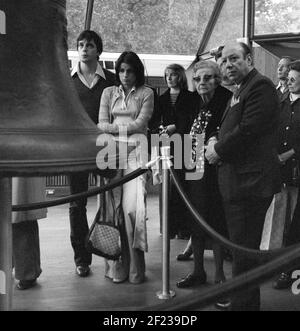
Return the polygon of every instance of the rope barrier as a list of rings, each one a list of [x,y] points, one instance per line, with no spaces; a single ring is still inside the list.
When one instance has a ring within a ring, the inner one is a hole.
[[[284,270],[291,269],[296,263],[300,265],[300,245],[269,251],[261,251],[250,249],[234,244],[219,234],[207,224],[189,200],[180,183],[178,176],[171,167],[170,172],[177,190],[199,226],[210,236],[216,241],[229,249],[238,251],[254,258],[260,258],[261,262],[273,258],[272,261],[239,276],[224,283],[202,291],[198,295],[188,296],[181,298],[179,303],[176,299],[171,303],[148,307],[142,310],[153,311],[157,310],[162,311],[177,311],[198,309],[206,306],[225,296],[231,295],[244,289],[244,287],[254,286],[268,280],[275,273]],[[12,211],[24,211],[50,207],[65,204],[79,199],[86,198],[97,195],[121,185],[147,172],[152,165],[156,160],[147,163],[146,167],[140,168],[125,176],[119,180],[112,182],[99,188],[93,189],[87,192],[80,193],[52,201],[42,202],[24,205],[12,206]]]
[[[175,298],[172,302],[144,308],[145,311],[179,311],[200,309],[214,303],[219,299],[223,298],[241,291],[246,287],[248,289],[264,282],[271,278],[274,274],[282,272],[282,270],[291,270],[296,265],[300,265],[300,247],[299,245],[291,251],[281,255],[268,263],[238,276],[220,285],[216,285],[202,291],[198,294],[188,295],[177,299]]]
[[[190,201],[181,184],[177,174],[171,166],[170,172],[174,182],[175,186],[181,197],[197,223],[212,239],[231,250],[238,251],[241,253],[245,254],[249,257],[255,259],[260,259],[262,263],[266,262],[278,255],[291,251],[296,245],[287,248],[264,251],[256,250],[247,248],[233,243],[226,238],[222,236],[217,232],[213,228],[207,224],[195,208]]]
[[[34,210],[44,208],[52,207],[65,204],[74,201],[85,198],[91,197],[102,193],[115,188],[116,187],[122,185],[143,174],[150,170],[141,167],[131,173],[116,181],[112,181],[112,182],[108,184],[98,188],[92,189],[86,192],[74,194],[69,196],[51,201],[32,203],[33,204],[12,205],[12,211],[17,212],[23,211]]]

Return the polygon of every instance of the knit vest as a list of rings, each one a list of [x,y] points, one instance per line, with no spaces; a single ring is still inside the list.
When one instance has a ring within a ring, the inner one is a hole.
[[[105,72],[107,79],[100,77],[96,85],[91,89],[90,89],[82,83],[77,74],[73,75],[73,80],[81,102],[85,110],[96,125],[98,122],[99,109],[100,105],[100,100],[104,89],[110,86],[114,85],[114,81],[109,77],[107,77],[107,73]],[[110,76],[114,74],[108,75]]]

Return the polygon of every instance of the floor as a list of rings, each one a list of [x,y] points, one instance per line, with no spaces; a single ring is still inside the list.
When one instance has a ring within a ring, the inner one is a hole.
[[[146,255],[147,275],[147,281],[141,285],[133,285],[128,283],[116,284],[104,277],[104,263],[101,257],[94,256],[92,266],[92,275],[87,278],[80,278],[74,273],[73,254],[70,244],[69,237],[68,206],[59,206],[48,209],[48,218],[39,222],[41,247],[42,266],[43,272],[36,287],[25,291],[14,289],[13,310],[38,311],[82,311],[86,310],[101,311],[119,311],[124,310],[137,311],[144,307],[154,306],[163,303],[157,297],[156,293],[162,289],[161,276],[161,241],[158,210],[159,206],[157,194],[153,194],[148,197],[148,225],[149,251]],[[187,245],[185,240],[172,239],[171,243],[170,260],[170,288],[176,292],[176,296],[173,301],[182,301],[185,296],[199,293],[202,288],[188,289],[180,289],[176,288],[175,282],[192,270],[192,260],[187,262],[178,262],[175,257]],[[273,310],[285,310],[296,311],[300,310],[300,296],[293,295],[290,290],[278,291],[272,289],[270,281],[262,286],[262,310],[268,311]],[[211,251],[205,251],[205,262],[208,275],[208,286],[213,286],[213,260]],[[95,198],[90,198],[88,204],[88,218],[91,223],[96,212],[97,203]],[[230,277],[230,263],[226,262],[225,268],[226,276]],[[208,306],[204,310],[215,311],[214,307]]]

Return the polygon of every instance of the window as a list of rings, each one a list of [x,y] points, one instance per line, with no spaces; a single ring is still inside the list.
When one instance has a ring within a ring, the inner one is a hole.
[[[223,7],[212,34],[207,46],[206,50],[210,50],[217,47],[225,44],[226,42],[235,40],[239,38],[243,37],[243,25],[244,5],[244,1],[238,0],[226,0]]]
[[[132,50],[138,53],[189,55],[195,55],[204,31],[217,0],[107,0],[95,1],[91,28],[99,33],[104,40],[104,52],[122,52],[125,50]]]
[[[76,44],[76,40],[79,34],[83,31],[84,27],[85,19],[87,4],[87,0],[67,0],[66,3],[66,14],[68,22],[68,46],[69,50],[75,50],[77,49]]]
[[[255,0],[255,34],[258,35],[279,33],[300,32],[300,1],[290,0]]]

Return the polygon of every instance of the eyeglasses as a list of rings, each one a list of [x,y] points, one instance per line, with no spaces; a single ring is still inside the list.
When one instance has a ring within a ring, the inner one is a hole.
[[[198,77],[193,77],[193,81],[196,83],[200,83],[201,79],[202,79],[203,82],[207,82],[216,77],[213,75],[206,75],[202,77],[196,76]]]
[[[288,83],[295,83],[297,80],[293,77],[288,77]]]

